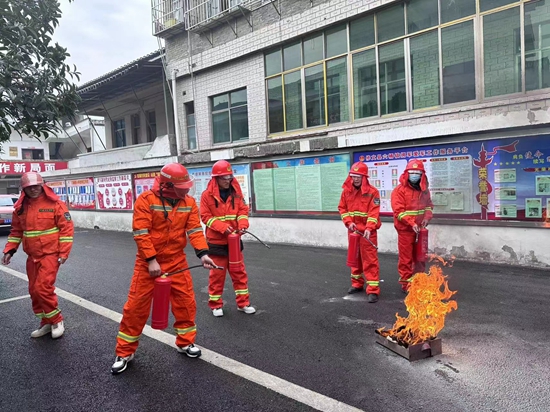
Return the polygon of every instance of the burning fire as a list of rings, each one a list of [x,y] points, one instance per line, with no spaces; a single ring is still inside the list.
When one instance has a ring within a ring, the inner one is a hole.
[[[449,290],[446,278],[443,274],[441,267],[432,264],[428,273],[420,272],[415,274],[411,282],[405,304],[409,315],[406,319],[396,314],[396,321],[391,331],[381,327],[376,332],[385,337],[406,347],[430,340],[435,339],[444,326],[446,314],[457,309],[457,302],[448,300],[457,292]],[[439,256],[431,256],[431,260],[436,259],[444,265],[452,265],[452,261],[449,263]]]

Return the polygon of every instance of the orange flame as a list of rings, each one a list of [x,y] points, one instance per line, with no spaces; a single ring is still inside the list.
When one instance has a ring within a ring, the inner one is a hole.
[[[443,274],[441,267],[432,264],[428,273],[420,272],[415,274],[410,284],[408,294],[405,300],[405,304],[409,314],[406,319],[396,314],[397,319],[392,329],[388,330],[381,328],[377,330],[379,334],[406,347],[436,338],[439,332],[443,329],[445,320],[446,314],[457,309],[457,301],[448,301],[457,291],[449,291],[447,279]],[[436,258],[445,266],[448,262],[440,257]]]

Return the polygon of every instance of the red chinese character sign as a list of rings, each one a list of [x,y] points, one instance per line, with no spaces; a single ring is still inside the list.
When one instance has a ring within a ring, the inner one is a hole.
[[[67,169],[68,167],[67,162],[60,162],[56,161],[46,162],[42,161],[38,162],[16,161],[0,161],[0,174],[5,175],[21,175],[27,172],[35,172],[40,173]]]
[[[95,177],[95,187],[97,198],[96,204],[98,209],[103,210],[132,210],[133,206],[132,179],[130,174],[126,175]]]

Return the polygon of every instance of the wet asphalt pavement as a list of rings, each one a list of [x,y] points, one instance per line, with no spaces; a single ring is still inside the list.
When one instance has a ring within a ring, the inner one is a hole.
[[[256,242],[246,242],[245,253],[251,299],[258,312],[252,316],[237,312],[232,285],[226,280],[224,317],[214,318],[207,306],[207,270],[197,269],[192,271],[197,302],[198,346],[347,405],[367,411],[550,411],[550,321],[550,271],[456,261],[454,267],[444,269],[459,309],[449,314],[442,332],[443,355],[411,363],[376,343],[375,328],[393,325],[395,314],[406,315],[402,294],[397,281],[396,256],[380,254],[381,296],[377,304],[368,304],[364,294],[346,295],[350,283],[345,250],[275,245],[268,250]],[[182,356],[167,344],[144,335],[135,359],[124,373],[114,377],[110,373],[118,324],[79,303],[59,298],[66,325],[66,335],[55,341],[49,337],[30,339],[30,333],[37,325],[28,298],[1,302],[28,294],[26,281],[0,269],[0,411],[308,411],[316,409],[264,386],[255,374],[240,376],[230,368]],[[128,293],[136,247],[130,233],[77,230],[72,255],[60,271],[56,287],[120,314]],[[17,252],[8,268],[24,273],[25,253]],[[322,401],[317,409],[330,410]],[[0,236],[0,244],[5,244],[6,236]],[[199,260],[190,256],[191,265]]]

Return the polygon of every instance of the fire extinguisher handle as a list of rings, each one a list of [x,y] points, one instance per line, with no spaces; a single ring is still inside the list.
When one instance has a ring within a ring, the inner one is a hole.
[[[361,232],[357,230],[354,230],[353,232],[358,234],[362,236],[365,239],[377,250],[378,250],[378,248],[369,238],[365,238],[364,236],[364,232]]]
[[[219,270],[223,270],[226,269],[222,266],[214,266],[214,269]]]

